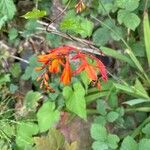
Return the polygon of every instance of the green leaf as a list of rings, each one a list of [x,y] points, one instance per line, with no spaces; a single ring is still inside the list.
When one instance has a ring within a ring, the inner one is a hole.
[[[144,18],[143,22],[144,32],[144,38],[146,51],[148,62],[150,68],[150,28],[148,14],[147,12],[144,12]]]
[[[99,113],[104,116],[107,114],[106,107],[107,109],[107,105],[105,101],[103,100],[99,100],[98,99],[96,108]]]
[[[9,31],[8,37],[9,35],[9,40],[13,40],[17,38],[18,34],[18,32],[15,28],[11,28]]]
[[[93,38],[93,42],[98,46],[102,46],[106,44],[110,39],[110,31],[106,28],[99,28],[93,33],[93,37],[91,38]]]
[[[124,138],[123,142],[122,142],[120,150],[137,150],[138,149],[138,145],[134,139],[130,136],[126,136],[128,137]],[[143,150],[142,148],[141,150]],[[147,148],[147,150],[148,150],[148,149]]]
[[[101,142],[105,142],[107,139],[107,131],[105,127],[98,124],[92,124],[91,131],[90,130],[91,134],[91,137],[96,140],[99,140]]]
[[[117,112],[113,111],[112,111],[107,114],[107,118],[108,122],[113,122],[117,120],[119,116],[119,114]]]
[[[117,18],[119,23],[122,24],[122,23],[128,28],[134,31],[139,25],[140,23],[140,19],[137,15],[126,10],[120,10],[119,9]]]
[[[19,149],[23,149],[30,145],[34,144],[33,143],[32,135],[34,135],[38,133],[39,132],[39,128],[38,125],[30,122],[26,123],[27,122],[22,122],[18,124],[17,129],[16,143],[19,148]]]
[[[145,103],[146,102],[150,103],[150,100],[144,99],[134,99],[132,100],[127,101],[122,103],[125,104],[132,106],[139,104]]]
[[[131,44],[131,49],[132,49],[134,54],[136,55],[134,56],[141,57],[145,57],[145,47],[143,41],[135,41],[135,43],[131,43],[132,45]]]
[[[98,8],[98,12],[103,15],[107,15],[111,12],[115,12],[117,9],[117,7],[113,4],[114,2],[114,0],[101,0],[99,3]]]
[[[14,17],[16,10],[15,4],[14,4],[13,0],[1,0],[0,3],[0,14],[2,14],[2,15],[7,17],[8,19],[12,19]]]
[[[64,87],[63,91],[63,95],[66,101],[65,104],[66,102],[66,107],[72,112],[73,112],[79,116],[80,117],[84,119],[86,119],[86,107],[85,96],[84,98],[85,94],[85,91],[80,82],[76,82],[78,83],[74,83],[73,86],[74,91],[73,89],[72,91],[72,88],[67,86],[68,87]]]
[[[99,98],[106,96],[108,96],[109,92],[110,91],[96,91],[98,92],[88,94],[85,98],[86,100],[87,105],[88,104],[98,99]]]
[[[46,16],[46,11],[36,9],[35,7],[32,11],[28,12],[24,15],[21,17],[24,17],[26,19],[36,19]]]
[[[10,84],[10,87],[9,88],[11,93],[13,94],[18,90],[18,86],[14,84]]]
[[[0,31],[1,29],[7,20],[8,19],[6,15],[2,16],[0,14]]]
[[[108,105],[112,108],[117,108],[118,106],[118,96],[116,90],[111,90],[110,94],[108,96]]]
[[[144,137],[141,141],[140,139],[139,146],[138,150],[149,150],[150,148],[150,139],[144,139]]]
[[[71,13],[67,14],[60,24],[60,29],[66,32],[72,33],[75,34],[80,34],[82,38],[90,37],[92,33],[94,25],[93,22],[92,22],[85,18],[81,16],[76,16],[75,13],[73,13],[69,14]]]
[[[35,67],[41,66],[41,63],[37,62],[37,56],[33,55],[32,55],[29,60],[29,66],[27,66],[27,67],[24,74],[23,74],[21,78],[24,80],[29,80],[31,77],[32,80],[36,80],[36,79],[40,73],[44,72],[43,71],[37,72],[35,71]]]
[[[0,76],[0,84],[4,84],[8,82],[10,82],[10,74],[4,74],[6,75],[2,74]]]
[[[37,101],[41,98],[41,94],[39,92],[29,91],[26,95],[24,99],[25,106],[29,109],[34,109],[37,105]]]
[[[147,137],[150,137],[150,123],[146,124],[144,128],[143,127],[142,131]]]
[[[118,7],[126,9],[124,10],[132,11],[136,9],[137,7],[138,9],[139,3],[140,0],[116,0],[115,3],[115,5]]]
[[[46,40],[50,47],[58,47],[62,45],[62,38],[60,36],[50,33],[46,33]]]
[[[96,118],[95,116],[94,123],[99,124],[103,126],[105,126],[106,122],[107,122],[105,116],[97,116]]]
[[[148,93],[147,93],[139,79],[136,79],[134,87],[136,88],[134,89],[136,89],[144,95],[145,95],[145,97],[149,98]]]
[[[98,141],[94,142],[92,145],[92,149],[95,150],[108,150],[108,146],[107,143]]]
[[[138,98],[141,97],[142,98],[149,99],[149,97],[141,92],[141,91],[137,89],[133,86],[131,86],[124,84],[125,85],[121,84],[114,83],[114,86],[118,89],[123,91],[128,94]]]
[[[107,138],[108,143],[109,147],[113,149],[117,149],[118,145],[118,143],[120,140],[118,136],[113,134],[109,134]]]
[[[104,54],[112,57],[122,61],[126,62],[132,66],[135,66],[131,59],[126,55],[122,53],[120,53],[120,52],[110,48],[104,47],[100,47],[100,48]]]
[[[21,72],[21,68],[20,63],[13,63],[10,68],[10,73],[11,73],[13,77],[18,78],[20,76]]]
[[[57,121],[58,123],[60,115],[59,111],[55,109],[55,104],[51,102],[48,101],[44,103],[41,107],[37,113],[37,118],[39,127],[41,132],[43,132],[47,130],[52,127],[52,126],[56,124]]]
[[[23,134],[30,136],[37,134],[39,130],[39,128],[37,124],[29,122],[22,122],[18,124],[17,129],[17,134],[21,135],[25,135]]]
[[[81,79],[83,83],[87,93],[88,87],[88,86],[90,83],[91,82],[88,76],[87,77],[87,73],[84,71],[83,70],[80,74]]]

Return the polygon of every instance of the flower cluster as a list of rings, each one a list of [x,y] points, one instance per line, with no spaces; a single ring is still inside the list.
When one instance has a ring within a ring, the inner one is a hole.
[[[103,63],[97,58],[93,55],[84,53],[80,51],[73,47],[67,46],[64,46],[60,47],[50,50],[48,54],[39,55],[38,58],[38,62],[40,62],[43,64],[39,67],[36,67],[35,70],[38,71],[44,70],[44,72],[38,76],[37,81],[42,80],[40,86],[40,88],[45,88],[45,90],[49,90],[50,92],[54,92],[54,90],[50,87],[49,83],[50,77],[52,74],[60,74],[60,83],[61,81],[64,85],[68,85],[71,81],[72,76],[74,76],[81,73],[83,71],[85,71],[90,81],[94,81],[96,82],[99,89],[100,89],[100,84],[99,80],[98,75],[101,75],[102,79],[102,80],[107,81],[107,75],[105,67]],[[72,70],[71,65],[71,61],[74,61],[72,60],[79,61],[79,64],[75,66],[78,67],[74,70]],[[91,60],[92,62],[92,63],[90,62]]]

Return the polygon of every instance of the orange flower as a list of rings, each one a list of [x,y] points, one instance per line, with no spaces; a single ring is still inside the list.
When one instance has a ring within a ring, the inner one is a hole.
[[[84,60],[83,62],[82,60],[82,64],[78,67],[78,69],[74,71],[74,75],[81,73],[80,72],[85,70],[90,80],[92,80],[96,81],[98,78],[97,77],[97,73],[95,67],[89,64]]]
[[[53,60],[52,60],[51,64],[49,66],[49,72],[54,73],[58,73],[60,70],[60,63],[62,63],[61,59],[55,59]]]
[[[83,11],[86,7],[82,0],[80,0],[75,6],[76,12],[78,13]]]
[[[71,75],[72,73],[69,61],[69,60],[68,56],[66,59],[66,63],[63,71],[61,76],[60,81],[65,85],[69,84],[71,81]]]
[[[38,62],[40,62],[46,64],[52,59],[58,58],[57,57],[57,55],[52,53],[51,54],[47,54],[39,55],[38,58]]]

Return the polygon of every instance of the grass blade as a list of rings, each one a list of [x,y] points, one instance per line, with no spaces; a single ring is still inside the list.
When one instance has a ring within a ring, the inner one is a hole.
[[[145,10],[144,15],[143,25],[144,29],[144,35],[145,45],[147,57],[149,66],[150,66],[150,30],[149,21],[148,14]]]

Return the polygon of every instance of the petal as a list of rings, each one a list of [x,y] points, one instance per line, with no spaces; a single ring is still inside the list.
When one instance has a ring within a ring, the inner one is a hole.
[[[96,69],[94,67],[90,65],[88,65],[88,67],[87,65],[85,69],[88,75],[91,80],[97,81],[98,78],[97,77]]]
[[[80,65],[77,69],[73,71],[73,75],[77,75],[78,74],[85,69],[85,66],[84,65]]]

